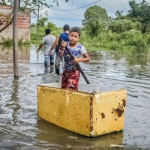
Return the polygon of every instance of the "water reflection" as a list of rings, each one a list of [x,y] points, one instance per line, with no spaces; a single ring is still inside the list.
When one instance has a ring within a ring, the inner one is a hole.
[[[13,125],[16,126],[17,124],[17,115],[18,111],[20,108],[19,100],[18,96],[18,92],[19,88],[18,80],[14,79],[13,82],[12,87],[13,89],[11,99],[8,101],[12,101],[10,102],[14,101],[13,104],[12,106],[12,104],[8,104],[7,102],[6,106],[9,108],[13,108],[14,113],[13,111],[12,115],[13,121]]]
[[[8,47],[1,45],[0,46],[0,62],[3,63],[12,63],[13,61],[13,53],[12,49],[13,49],[12,47]],[[27,62],[28,64],[30,61],[30,46],[27,46],[23,47],[19,47],[18,56],[18,60],[21,64],[22,62],[25,63]]]
[[[37,127],[42,131],[38,133],[36,137],[39,140],[43,140],[41,141],[40,145],[45,145],[45,143],[42,143],[42,141],[46,141],[48,148],[50,145],[53,147],[61,148],[68,149],[66,148],[75,149],[88,149],[105,148],[103,147],[107,148],[110,147],[111,144],[122,145],[123,136],[123,132],[114,133],[109,135],[102,136],[97,138],[89,138],[82,136],[79,135],[72,132],[59,127],[55,125],[42,120],[38,120],[37,125]],[[49,144],[47,143],[51,143]]]
[[[129,52],[125,53],[117,51],[100,51],[97,55],[91,54],[91,63],[82,63],[81,66],[91,83],[97,85],[101,91],[110,91],[120,89],[127,89],[128,93],[128,98],[125,116],[125,125],[124,130],[125,131],[95,138],[87,138],[58,127],[38,118],[37,113],[37,85],[39,84],[56,82],[60,81],[60,77],[48,71],[48,73],[44,73],[44,58],[43,51],[40,51],[39,56],[37,57],[35,44],[30,47],[24,47],[19,50],[19,71],[20,77],[17,81],[13,79],[12,50],[12,48],[5,48],[0,45],[0,149],[15,149],[19,147],[24,150],[33,149],[85,149],[92,149],[109,148],[110,144],[122,145],[127,148],[135,146],[145,148],[149,148],[150,134],[149,128],[150,122],[149,117],[150,119],[150,71],[149,67],[150,61],[150,53],[138,54]],[[81,75],[80,82],[85,83],[85,82]]]

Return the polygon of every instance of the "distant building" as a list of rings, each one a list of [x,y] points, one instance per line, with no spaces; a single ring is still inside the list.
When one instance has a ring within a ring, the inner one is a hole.
[[[19,39],[23,39],[23,41],[30,41],[30,21],[31,23],[30,13],[26,14],[21,12],[21,13],[18,14],[18,33]],[[6,19],[7,21],[10,15],[11,15],[12,18],[11,11],[12,13],[13,7],[9,6],[0,6],[0,29],[2,29],[6,24]],[[1,32],[0,33],[0,43],[4,42],[3,41],[3,38],[7,39],[8,38],[12,39],[13,33],[13,22],[8,28]]]

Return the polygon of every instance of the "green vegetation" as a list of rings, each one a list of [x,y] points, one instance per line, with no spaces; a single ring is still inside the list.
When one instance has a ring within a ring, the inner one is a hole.
[[[150,45],[150,32],[149,34],[150,28],[150,7],[149,3],[144,0],[140,3],[138,3],[134,0],[130,0],[129,4],[131,8],[128,13],[127,15],[122,15],[123,11],[116,11],[116,17],[115,19],[108,16],[106,10],[102,8],[99,6],[93,6],[87,9],[84,15],[85,18],[83,22],[85,34],[84,32],[81,40],[84,45],[90,49],[96,49],[102,47],[114,50],[132,51],[136,51],[141,52],[148,50]]]
[[[123,15],[123,11],[121,11],[117,10],[115,14],[116,14],[116,18],[112,18],[107,15],[107,11],[99,6],[96,5],[91,7],[87,9],[84,15],[83,26],[85,26],[81,29],[82,31],[80,43],[81,42],[87,49],[92,50],[100,50],[101,48],[106,49],[117,50],[128,51],[132,51],[143,52],[149,50],[150,42],[150,7],[149,3],[145,0],[142,0],[142,2],[138,3],[134,0],[130,0],[132,1],[129,1],[130,9],[126,15]],[[50,28],[52,31],[51,35],[52,34],[56,36],[63,31],[62,30],[61,28],[57,28],[53,23],[48,22],[48,18],[41,18],[37,24],[32,24],[31,33],[31,39],[34,41],[41,41],[42,37],[45,35],[44,32],[46,28]]]
[[[12,46],[13,42],[13,39],[8,38],[4,38],[2,39],[3,41],[3,45],[6,46]],[[18,40],[18,44],[19,46],[24,45],[29,45],[31,43],[28,41],[24,41],[22,38]]]
[[[48,22],[48,18],[41,18],[36,24],[32,24],[31,27],[31,39],[32,43],[40,43],[42,39],[45,35],[45,29],[49,28],[51,30],[51,34],[57,37],[58,35],[59,37],[59,33],[61,33],[63,31],[62,28],[57,28],[56,25],[50,22]]]

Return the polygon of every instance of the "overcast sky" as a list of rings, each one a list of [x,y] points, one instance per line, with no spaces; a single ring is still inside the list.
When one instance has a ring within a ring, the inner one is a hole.
[[[102,0],[94,4],[90,5],[90,4],[95,2],[99,0],[68,0],[70,1],[66,3],[65,0],[59,0],[59,6],[56,5],[56,3],[53,3],[53,0],[47,0],[50,1],[51,1],[51,3],[49,2],[48,3],[53,5],[52,9],[49,9],[48,16],[48,21],[54,23],[57,27],[61,27],[65,24],[69,24],[71,27],[76,26],[81,27],[82,25],[82,21],[84,18],[84,14],[87,8],[91,7],[91,6],[98,5],[102,7],[103,8],[105,8],[109,16],[114,17],[115,17],[115,12],[118,10],[123,10],[124,14],[126,14],[130,8],[129,5],[129,0]],[[83,6],[88,5],[90,6],[86,6],[88,7],[82,7],[84,8],[68,11],[57,11],[51,10],[53,9],[58,10],[66,10],[78,8]],[[32,18],[31,21],[33,23],[34,23],[38,20],[36,18]],[[135,0],[139,2],[141,0]],[[41,16],[44,17],[44,15]]]

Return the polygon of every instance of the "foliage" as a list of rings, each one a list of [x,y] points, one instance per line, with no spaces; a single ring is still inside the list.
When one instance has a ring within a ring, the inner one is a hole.
[[[33,22],[31,25],[31,28],[35,27],[35,24]]]
[[[131,0],[130,2],[129,0],[129,4],[131,8],[131,10],[129,10],[129,14],[127,16],[131,18],[135,18],[136,20],[142,24],[142,33],[144,33],[149,32],[150,28],[150,6],[149,2],[145,1],[147,0],[142,0],[142,2],[141,3],[137,3],[135,0]]]
[[[36,25],[41,27],[45,26],[45,24],[48,20],[48,18],[44,17],[42,18],[41,18],[38,20]]]
[[[99,32],[100,32],[108,26],[109,22],[109,18],[105,9],[104,9],[99,6],[95,5],[96,6],[93,6],[87,9],[84,15],[85,19],[83,20],[83,24],[88,32],[89,35],[93,36],[97,36]]]
[[[3,45],[6,46],[11,46],[13,43],[13,39],[8,38],[4,38],[2,39],[3,41]],[[22,38],[18,40],[18,45],[29,45],[31,43],[28,41],[24,41]]]
[[[85,30],[83,33],[82,31],[82,33],[80,42],[88,49],[96,49],[105,48],[113,50],[133,51],[140,51],[138,52],[146,51],[148,47],[150,40],[150,35],[148,36],[143,35],[141,32],[133,29],[129,31],[123,32],[119,34],[115,32],[110,31],[110,30],[104,33],[104,32],[100,34],[96,37],[92,38],[86,34]]]
[[[49,8],[53,6],[51,5],[50,5],[44,0],[20,0],[20,4],[21,8],[20,6],[20,11],[26,11],[27,9],[27,8],[31,10],[32,13],[37,14],[38,10],[38,9]],[[0,0],[0,5],[8,5],[12,6],[14,2],[14,0]],[[57,3],[57,5],[59,5],[59,1],[58,3],[59,0],[54,0],[53,2]],[[67,2],[70,0],[64,0]],[[47,13],[47,11],[44,12]]]
[[[117,10],[115,14],[117,19],[119,19],[123,18],[123,13],[122,15],[123,11],[121,10],[122,11]]]
[[[12,46],[13,40],[9,38],[8,38],[3,38],[2,40],[4,45],[10,46],[11,44]]]
[[[52,6],[53,5],[49,5],[46,1],[47,0],[19,0],[19,11],[28,14],[33,13],[31,14],[37,15],[40,9],[41,10],[45,12],[43,13],[47,15],[48,14],[48,10],[50,9],[44,9],[47,8],[51,8]],[[0,28],[0,32],[2,32],[4,30],[12,23],[13,19],[13,9],[11,13],[9,14],[11,15],[7,15],[10,17],[6,17],[3,13],[3,16],[5,16],[3,20],[1,18],[0,21],[0,26],[3,25],[4,21],[5,23],[5,28],[4,26],[1,30]],[[5,5],[12,6],[14,5],[14,0],[0,0],[0,5],[4,5],[5,7]],[[58,1],[60,0],[54,0],[53,2],[57,3],[57,5],[59,5]],[[64,0],[67,2],[70,0]]]
[[[119,33],[131,30],[133,28],[132,21],[124,19],[118,19],[120,20],[116,20],[111,23],[109,27],[109,29],[113,31],[114,32]]]
[[[56,26],[56,25],[50,22],[48,22],[47,27],[53,31],[58,28]]]
[[[43,26],[38,27],[37,25],[36,25],[32,27],[31,28],[31,40],[33,41],[37,41],[37,42],[42,40],[42,39],[45,35],[45,31],[48,27],[51,31],[51,34],[57,37],[63,30],[61,28],[57,28],[56,25],[50,22],[49,22]]]
[[[84,21],[83,22],[84,27],[82,29],[84,34],[81,35],[81,41],[85,46],[85,47],[89,49],[94,48],[94,49],[101,48],[106,48],[114,50],[133,51],[137,51],[142,52],[148,50],[150,45],[150,32],[149,34],[150,26],[150,7],[149,3],[144,0],[140,3],[138,3],[134,0],[130,0],[129,4],[131,8],[128,13],[127,15],[123,15],[123,11],[116,10],[116,18],[110,18],[107,14],[106,10],[98,6],[93,6],[87,9],[84,15],[85,17]],[[95,13],[98,11],[95,9],[99,9],[99,13]],[[102,15],[99,15],[100,11]]]

